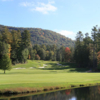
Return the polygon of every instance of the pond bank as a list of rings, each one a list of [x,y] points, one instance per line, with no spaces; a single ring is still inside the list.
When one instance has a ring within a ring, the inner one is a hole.
[[[55,91],[67,89],[77,88],[86,87],[93,86],[100,85],[100,83],[95,83],[93,84],[76,84],[78,85],[71,84],[67,86],[55,86],[49,87],[35,88],[27,88],[29,87],[25,88],[23,87],[18,88],[14,88],[2,89],[0,91],[0,95],[8,95],[21,94],[32,93],[36,93],[34,94],[38,93],[45,92]]]

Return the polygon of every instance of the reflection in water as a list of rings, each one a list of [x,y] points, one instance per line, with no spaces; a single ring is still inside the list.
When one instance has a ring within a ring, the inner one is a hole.
[[[76,97],[72,97],[74,98],[72,98],[68,100],[76,100]]]
[[[92,87],[87,87],[72,89],[68,89],[63,91],[59,91],[55,92],[42,94],[38,95],[29,96],[23,97],[14,98],[4,99],[0,99],[1,100],[100,100],[100,86],[94,86]]]

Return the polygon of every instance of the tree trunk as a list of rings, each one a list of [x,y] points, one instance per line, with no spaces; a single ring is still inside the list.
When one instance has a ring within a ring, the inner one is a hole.
[[[5,71],[4,69],[4,73],[5,75]]]

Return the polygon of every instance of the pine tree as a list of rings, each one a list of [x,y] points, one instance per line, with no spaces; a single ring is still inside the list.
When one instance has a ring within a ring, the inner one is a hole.
[[[3,70],[4,70],[4,75],[6,70],[10,70],[12,68],[11,65],[11,61],[8,55],[6,54],[4,55],[3,55],[1,60],[0,61],[0,69]]]

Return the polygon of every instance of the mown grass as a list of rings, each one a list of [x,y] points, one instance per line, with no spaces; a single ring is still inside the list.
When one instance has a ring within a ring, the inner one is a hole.
[[[31,88],[29,87],[36,89],[40,88],[53,87],[51,86],[65,87],[73,85],[87,84],[91,84],[100,83],[100,73],[87,73],[86,70],[88,69],[84,69],[84,73],[82,69],[76,68],[74,67],[77,65],[73,64],[65,64],[61,66],[58,66],[56,61],[52,62],[54,61],[30,61],[29,59],[28,63],[24,64],[19,64],[12,67],[14,68],[10,71],[6,71],[6,74],[3,74],[3,71],[0,71],[0,91],[1,89],[5,89],[24,88]],[[44,63],[46,65],[45,68],[40,68],[42,69],[38,68],[43,66]],[[25,69],[14,69],[16,68],[27,68]],[[32,67],[34,68],[29,68]]]

